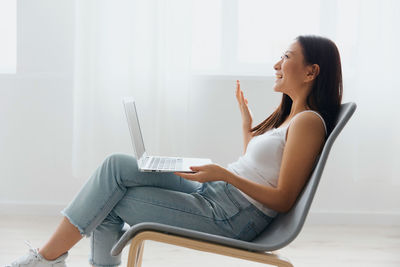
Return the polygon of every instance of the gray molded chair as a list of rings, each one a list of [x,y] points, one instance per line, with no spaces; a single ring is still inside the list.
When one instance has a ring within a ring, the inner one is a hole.
[[[293,266],[288,260],[273,252],[286,246],[294,240],[302,229],[313,199],[331,148],[335,140],[357,108],[355,103],[350,102],[341,105],[340,113],[335,127],[328,138],[320,155],[316,162],[315,167],[309,180],[290,211],[286,213],[280,213],[257,238],[250,242],[243,241],[200,232],[156,223],[141,223],[133,226],[128,230],[124,234],[111,250],[111,255],[118,255],[129,242],[131,243],[128,259],[128,267],[140,267],[142,260],[144,240],[150,240],[184,247],[248,260],[278,266]]]

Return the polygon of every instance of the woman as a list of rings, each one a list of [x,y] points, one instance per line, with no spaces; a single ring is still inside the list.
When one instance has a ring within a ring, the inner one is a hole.
[[[109,156],[90,178],[67,208],[62,211],[64,217],[55,232],[45,245],[38,250],[31,248],[29,254],[14,262],[10,266],[64,266],[68,250],[84,236],[91,236],[91,254],[90,263],[94,266],[118,266],[121,258],[110,256],[110,250],[120,237],[122,228],[125,222],[131,225],[143,222],[157,222],[196,230],[243,240],[252,240],[267,226],[278,212],[287,212],[291,208],[310,175],[315,161],[335,123],[342,97],[342,82],[340,58],[336,45],[326,38],[315,36],[298,36],[274,67],[277,75],[273,90],[283,94],[280,106],[264,121],[253,128],[251,111],[237,80],[236,95],[241,113],[244,138],[244,155],[224,168],[216,164],[192,167],[193,173],[143,173],[138,171],[136,159],[130,156],[117,154]]]

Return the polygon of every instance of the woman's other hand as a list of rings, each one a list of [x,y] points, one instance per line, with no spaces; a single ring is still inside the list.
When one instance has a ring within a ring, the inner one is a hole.
[[[236,89],[236,98],[238,102],[242,118],[242,125],[244,130],[246,130],[250,131],[250,130],[252,127],[252,123],[253,119],[252,118],[252,114],[248,106],[248,101],[244,96],[243,92],[240,87],[240,82],[241,81],[237,80]]]
[[[194,166],[190,167],[191,170],[196,172],[194,173],[174,172],[175,175],[179,176],[188,180],[196,181],[201,183],[215,181],[221,181],[219,180],[225,181],[225,180],[229,173],[229,171],[222,167],[216,164],[206,164],[208,165],[198,166]]]

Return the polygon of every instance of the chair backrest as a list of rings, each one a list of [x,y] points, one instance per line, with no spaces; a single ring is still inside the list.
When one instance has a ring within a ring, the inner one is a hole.
[[[323,149],[316,163],[309,180],[303,189],[292,208],[289,212],[278,214],[276,218],[271,223],[252,243],[254,243],[262,246],[269,250],[276,250],[285,246],[294,240],[302,229],[316,191],[326,162],[331,148],[335,140],[353,114],[356,108],[356,104],[352,102],[341,105],[339,114],[334,128],[326,141]]]

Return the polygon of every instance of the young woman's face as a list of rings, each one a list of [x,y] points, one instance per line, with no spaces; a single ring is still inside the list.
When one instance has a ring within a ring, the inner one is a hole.
[[[288,50],[284,53],[280,60],[273,66],[276,71],[276,80],[274,86],[274,91],[281,92],[290,95],[298,90],[304,86],[306,82],[307,71],[307,67],[304,62],[304,57],[302,51],[301,45],[296,41],[290,45]]]

